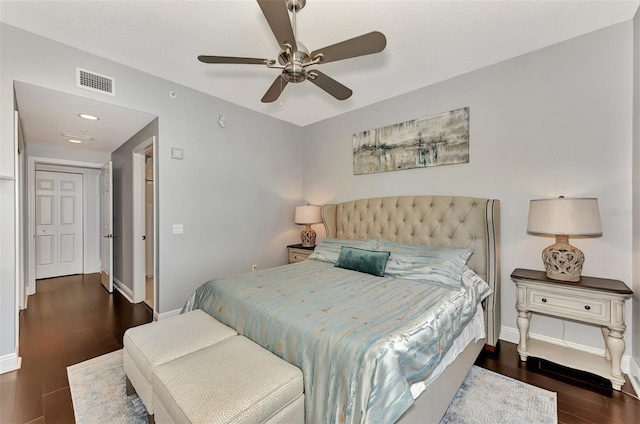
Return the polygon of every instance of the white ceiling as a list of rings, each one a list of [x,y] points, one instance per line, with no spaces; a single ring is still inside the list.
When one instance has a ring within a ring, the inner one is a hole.
[[[199,54],[254,57],[276,59],[279,47],[258,5],[254,0],[210,1],[19,1],[1,0],[0,5],[0,21],[95,54],[285,121],[304,126],[553,44],[633,18],[640,4],[640,0],[606,1],[578,0],[519,1],[337,0],[307,0],[307,5],[297,16],[297,37],[312,51],[374,30],[383,32],[387,38],[387,47],[382,53],[320,65],[318,69],[352,89],[354,93],[347,101],[338,101],[309,82],[288,85],[281,97],[282,103],[263,104],[259,101],[278,74],[277,70],[258,65],[221,65],[203,64],[196,59]]]
[[[157,117],[154,115],[117,106],[20,82],[14,83],[24,140],[28,143],[44,144],[53,146],[111,153]],[[88,114],[101,118],[95,122],[81,118],[79,114]],[[70,144],[67,139],[81,139],[82,144]],[[70,133],[75,135],[66,135],[62,133]],[[82,136],[92,138],[90,141]]]

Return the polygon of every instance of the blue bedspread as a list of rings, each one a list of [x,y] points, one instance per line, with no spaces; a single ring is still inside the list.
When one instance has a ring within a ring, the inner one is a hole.
[[[188,300],[182,312],[199,308],[285,360],[299,367],[304,373],[306,423],[390,423],[396,421],[414,402],[410,389],[411,384],[427,377],[475,312],[478,304],[491,291],[485,282],[473,288],[466,284],[459,290],[387,277],[378,277],[334,267],[329,263],[309,259],[299,263],[207,282],[197,289]]]

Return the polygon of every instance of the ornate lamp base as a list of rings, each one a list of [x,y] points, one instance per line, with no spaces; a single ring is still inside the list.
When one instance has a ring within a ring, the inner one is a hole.
[[[315,246],[316,236],[316,232],[311,228],[310,224],[306,224],[306,228],[301,231],[301,243],[303,247],[311,247]]]
[[[546,270],[546,276],[551,279],[563,281],[575,282],[580,281],[581,274],[584,261],[584,256],[583,252],[568,243],[568,236],[556,235],[556,243],[543,250],[542,255],[543,262]]]

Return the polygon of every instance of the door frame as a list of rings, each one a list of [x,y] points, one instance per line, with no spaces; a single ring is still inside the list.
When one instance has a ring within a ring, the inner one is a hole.
[[[24,178],[25,152],[20,146],[24,144],[19,112],[14,110],[14,118],[15,158],[14,168],[15,170],[15,201],[16,203],[15,214],[16,236],[15,241],[16,291],[16,318],[19,311],[25,309],[27,304],[27,299],[24,274],[25,274],[25,264],[24,251],[25,235],[23,223],[24,217],[24,192]],[[18,323],[18,317],[16,320],[16,335],[19,326]]]
[[[36,164],[70,166],[80,168],[100,169],[103,164],[62,159],[56,159],[41,157],[29,157],[28,166],[28,176],[27,178],[28,192],[27,206],[28,212],[27,218],[28,222],[28,232],[27,236],[28,248],[28,261],[27,274],[25,279],[26,283],[26,296],[32,295],[36,293],[35,244],[35,188]],[[87,218],[88,208],[86,199],[83,200],[83,227],[87,225]],[[83,185],[83,198],[85,198],[86,190],[86,181]],[[84,267],[84,250],[83,252],[83,269]]]
[[[158,241],[157,237],[158,219],[157,207],[158,203],[157,194],[157,136],[152,136],[134,148],[132,152],[132,187],[133,199],[132,203],[133,215],[133,302],[137,303],[145,301],[146,274],[145,257],[145,244],[142,237],[146,231],[145,223],[146,219],[145,178],[145,153],[152,148],[153,176],[153,213],[153,273],[154,277],[153,292],[153,310],[158,311],[157,287],[159,283],[158,266]]]

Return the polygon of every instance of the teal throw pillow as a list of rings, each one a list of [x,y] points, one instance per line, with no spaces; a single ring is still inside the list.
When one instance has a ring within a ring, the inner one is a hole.
[[[384,276],[385,267],[391,252],[385,251],[373,251],[350,247],[343,246],[335,266],[342,268],[370,274],[381,277]]]

